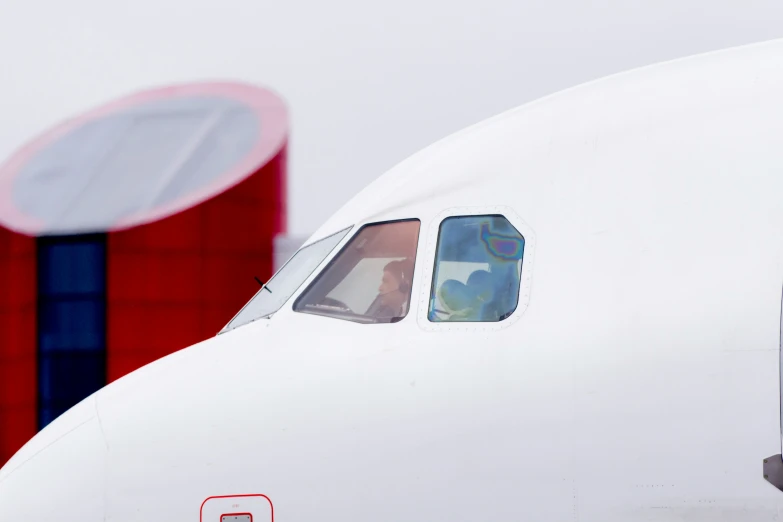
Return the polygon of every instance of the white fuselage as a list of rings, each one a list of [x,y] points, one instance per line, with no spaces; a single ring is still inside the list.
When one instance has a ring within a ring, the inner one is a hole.
[[[780,452],[779,346],[783,266],[783,42],[772,42],[642,69],[575,88],[493,118],[433,145],[387,173],[352,200],[313,236],[313,241],[353,224],[353,229],[278,312],[162,359],[101,390],[43,430],[0,471],[0,519],[45,522],[195,522],[207,497],[262,493],[272,501],[276,522],[349,521],[536,521],[623,522],[638,521],[771,521],[780,519],[783,494],[762,478],[762,459]],[[501,212],[528,232],[520,307],[501,323],[431,323],[426,317],[439,224],[447,216]],[[397,324],[362,324],[292,311],[292,303],[362,224],[409,218],[421,220],[409,314]],[[253,522],[269,522],[270,514],[237,498],[233,509],[258,509]]]

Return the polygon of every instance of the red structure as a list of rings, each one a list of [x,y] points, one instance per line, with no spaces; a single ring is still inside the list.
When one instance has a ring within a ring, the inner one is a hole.
[[[36,421],[36,287],[35,240],[0,229],[0,462],[4,462],[35,433]]]
[[[273,238],[286,231],[286,151],[288,124],[284,103],[270,91],[242,84],[214,83],[170,87],[136,94],[72,119],[25,146],[0,167],[0,325],[0,465],[26,441],[66,409],[108,383],[156,359],[215,335],[259,288],[253,277],[269,278],[273,269]]]

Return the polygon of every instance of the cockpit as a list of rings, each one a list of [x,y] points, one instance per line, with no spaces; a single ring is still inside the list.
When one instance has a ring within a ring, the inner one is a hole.
[[[412,296],[429,286],[429,303],[426,317],[431,322],[501,322],[512,314],[518,304],[525,240],[521,233],[502,215],[450,216],[441,222],[438,231],[431,281],[420,282],[418,291],[413,286],[415,267],[429,261],[417,258],[421,232],[421,220],[409,219],[367,224],[359,228],[292,303],[293,312],[322,316],[364,324],[395,323],[404,319],[411,310]],[[223,331],[230,330],[252,321],[270,316],[283,307],[352,229],[348,228],[301,248],[231,321]]]
[[[363,323],[397,322],[407,315],[410,303],[413,275],[420,225],[420,220],[406,220],[364,226],[349,243],[332,261],[294,303],[294,311],[335,317]]]

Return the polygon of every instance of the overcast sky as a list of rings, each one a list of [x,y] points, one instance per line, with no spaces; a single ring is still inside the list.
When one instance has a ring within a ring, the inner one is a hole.
[[[131,0],[120,2],[105,0],[0,0],[0,99],[2,104],[0,159],[5,159],[17,146],[61,119],[136,90],[176,82],[221,79],[249,81],[275,90],[288,102],[292,122],[289,165],[289,232],[306,236],[367,183],[406,157],[451,132],[554,91],[629,68],[711,50],[783,37],[783,0],[396,0],[388,2],[361,0]]]

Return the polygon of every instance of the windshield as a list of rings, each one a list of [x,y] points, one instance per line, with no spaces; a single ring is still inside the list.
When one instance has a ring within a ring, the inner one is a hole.
[[[350,227],[304,247],[295,253],[291,258],[273,277],[240,311],[223,330],[224,332],[238,327],[260,318],[268,316],[280,309],[299,287],[345,236],[351,228]]]
[[[420,226],[418,219],[365,225],[336,256],[294,303],[293,311],[321,315],[361,323],[387,323],[400,321],[407,315],[411,296],[411,286]]]

